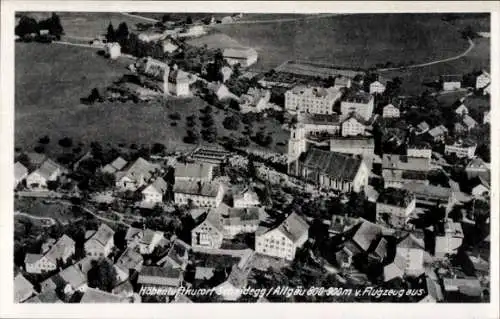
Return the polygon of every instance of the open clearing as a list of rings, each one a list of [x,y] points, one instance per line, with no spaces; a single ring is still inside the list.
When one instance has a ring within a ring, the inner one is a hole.
[[[193,114],[198,117],[202,115],[199,110],[205,106],[205,102],[196,97],[184,99],[170,99],[166,107],[157,103],[106,103],[91,105],[80,104],[80,98],[88,95],[94,86],[102,90],[125,73],[126,60],[111,61],[97,55],[92,49],[63,46],[55,44],[49,45],[33,43],[16,43],[16,80],[15,145],[24,149],[31,150],[41,136],[48,135],[52,141],[47,148],[48,152],[61,150],[57,145],[57,140],[65,136],[73,138],[74,144],[81,142],[88,145],[91,141],[98,141],[104,144],[151,144],[157,142],[165,144],[168,148],[193,147],[181,141],[186,134],[186,116]],[[273,135],[274,142],[272,146],[276,152],[284,152],[285,148],[274,143],[287,141],[288,133],[282,129],[275,119],[267,119],[257,125]],[[224,111],[213,108],[213,117],[219,136],[234,134],[235,138],[242,136],[243,124],[238,131],[226,131],[221,124],[226,115]],[[179,113],[182,119],[174,121],[169,116],[174,113]],[[198,120],[197,129],[202,129]],[[171,122],[176,122],[178,126],[172,126]]]
[[[65,223],[75,219],[73,218],[75,217],[71,211],[69,206],[56,203],[49,203],[42,199],[26,198],[15,199],[15,211],[19,211],[34,216],[52,218],[61,222]]]

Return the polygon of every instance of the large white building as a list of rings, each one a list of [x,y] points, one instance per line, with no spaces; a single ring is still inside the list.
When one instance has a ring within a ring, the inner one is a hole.
[[[121,54],[121,47],[119,43],[113,42],[111,43],[106,43],[105,48],[105,54],[111,59],[117,59]]]
[[[392,104],[389,104],[383,107],[383,118],[399,118],[400,116],[400,110]]]
[[[462,228],[461,223],[456,223],[449,219],[444,225],[444,232],[440,233],[436,235],[435,250],[435,256],[438,258],[443,258],[447,254],[451,255],[456,253],[458,249],[462,244],[464,238],[464,234]]]
[[[256,50],[252,48],[226,48],[223,52],[223,56],[230,66],[238,64],[243,67],[248,67],[257,62],[258,54]]]
[[[377,223],[384,224],[397,228],[404,228],[408,220],[410,215],[416,209],[416,199],[415,195],[408,191],[403,189],[391,188],[385,188],[379,195],[376,205],[376,219]]]
[[[334,104],[340,99],[342,94],[340,90],[334,87],[326,88],[298,86],[290,90],[285,93],[285,110],[293,111],[316,114],[334,114],[333,108]]]
[[[369,93],[372,94],[381,94],[385,91],[386,87],[385,85],[378,81],[373,81],[369,86]]]
[[[174,200],[177,205],[186,205],[191,202],[194,205],[200,207],[217,207],[222,201],[224,194],[224,187],[221,183],[211,182],[181,181],[177,181],[174,186]]]
[[[368,93],[361,91],[349,94],[342,100],[341,105],[341,114],[345,116],[349,115],[353,112],[356,112],[360,116],[366,120],[370,119],[372,116],[374,108],[374,99],[372,95]]]
[[[303,244],[307,241],[309,226],[306,221],[295,213],[292,213],[276,228],[260,233],[261,232],[256,233],[255,242],[255,251],[258,253],[274,257],[281,258],[288,260],[293,260],[297,249],[303,246]]]
[[[457,142],[458,143],[450,144],[446,144],[445,147],[445,154],[449,155],[450,154],[455,154],[458,158],[462,158],[466,157],[470,159],[473,158],[476,150],[476,145],[477,144],[461,142],[463,143]]]
[[[190,96],[190,90],[189,85],[190,83],[189,74],[181,70],[174,64],[171,68],[167,63],[148,57],[146,58],[140,59],[136,62],[135,67],[138,72],[146,75],[156,80],[162,81],[161,86],[163,94],[177,96]]]

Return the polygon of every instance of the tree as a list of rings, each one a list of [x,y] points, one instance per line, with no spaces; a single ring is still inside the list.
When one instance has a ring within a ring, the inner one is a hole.
[[[34,147],[34,150],[35,152],[40,154],[45,152],[45,147],[42,145],[38,145]]]
[[[230,130],[238,130],[240,125],[240,120],[237,116],[233,115],[231,116],[229,116],[224,119],[223,124],[224,128]]]
[[[164,23],[170,20],[171,20],[171,15],[169,14],[163,14],[162,18],[162,22]]]
[[[116,270],[110,260],[106,258],[101,258],[101,259],[92,261],[92,268],[89,270],[87,275],[88,279],[88,286],[92,288],[97,288],[101,290],[109,292],[116,286],[117,282],[117,275]]]
[[[151,149],[151,153],[154,154],[163,154],[166,148],[164,144],[158,143],[154,143]]]
[[[247,173],[250,178],[255,178],[256,176],[256,169],[253,158],[251,156],[248,160],[247,169]]]
[[[196,144],[198,142],[199,138],[199,134],[197,130],[195,129],[189,129],[191,130],[187,130],[187,134],[184,138],[184,142],[192,144]]]
[[[36,35],[39,31],[39,26],[36,20],[27,16],[22,16],[19,21],[18,25],[15,28],[15,34],[21,37],[26,36],[24,35],[35,33]]]
[[[64,34],[64,30],[62,26],[60,21],[60,17],[55,13],[52,13],[52,15],[50,19],[49,20],[49,33],[54,36],[59,40],[62,34],[63,35]]]
[[[110,22],[107,29],[106,38],[107,42],[115,42],[116,40],[116,33],[114,28],[111,22]]]
[[[129,30],[127,25],[125,22],[121,22],[123,23],[120,23],[117,29],[115,34],[116,40],[119,44],[123,47],[129,36]]]
[[[39,139],[39,143],[42,144],[46,145],[49,144],[50,140],[50,138],[46,135],[44,136]]]
[[[72,139],[68,137],[63,137],[65,138],[60,139],[58,143],[59,143],[60,146],[66,148],[70,148],[73,144],[73,143]]]
[[[187,16],[186,20],[186,24],[190,25],[191,24],[193,23],[192,18],[191,16]]]
[[[47,188],[52,191],[56,191],[58,188],[60,184],[57,180],[53,181],[48,181],[47,184]]]

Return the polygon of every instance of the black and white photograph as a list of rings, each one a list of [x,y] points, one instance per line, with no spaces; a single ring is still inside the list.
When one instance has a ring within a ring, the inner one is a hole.
[[[214,3],[209,10],[178,10],[153,4],[145,10],[99,10],[34,10],[26,5],[12,12],[9,40],[13,56],[12,132],[12,144],[6,144],[10,173],[8,191],[12,213],[1,220],[13,225],[7,235],[13,254],[2,259],[11,275],[13,303],[20,309],[27,304],[131,303],[135,304],[202,303],[349,303],[405,303],[490,304],[499,284],[490,277],[499,260],[492,260],[492,248],[498,252],[498,201],[496,168],[498,147],[492,143],[492,89],[498,89],[498,74],[492,72],[492,39],[498,40],[498,26],[492,24],[492,10],[461,12],[450,10],[407,12],[293,12],[233,10]]]

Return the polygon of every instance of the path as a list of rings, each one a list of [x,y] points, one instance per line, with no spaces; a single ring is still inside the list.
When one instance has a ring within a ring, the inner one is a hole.
[[[406,66],[390,68],[387,68],[377,69],[378,72],[391,71],[406,69],[410,69],[428,66],[437,64],[447,62],[453,61],[461,58],[467,55],[475,46],[474,42],[469,38],[468,37],[469,46],[465,51],[460,54],[459,55],[448,58],[433,61],[419,64],[415,64]]]
[[[84,211],[92,215],[98,219],[108,222],[113,223],[124,225],[124,226],[129,227],[130,225],[126,223],[121,220],[115,220],[109,219],[105,217],[100,216],[91,210],[83,206],[79,205],[74,205],[80,208]],[[71,202],[62,200],[64,201],[59,201],[59,203],[62,203],[68,205],[73,205]]]
[[[56,220],[54,218],[48,217],[35,216],[27,213],[16,211],[15,210],[14,215],[26,216],[24,217],[26,217],[37,220],[45,220],[50,222],[52,226],[53,225],[56,224]]]
[[[326,18],[340,15],[342,14],[334,13],[331,13],[327,14],[318,14],[304,17],[296,18],[281,18],[265,20],[249,20],[237,21],[229,23],[210,25],[213,26],[227,25],[240,24],[254,24],[275,23],[286,22],[301,21],[317,19]]]
[[[65,41],[54,41],[51,43],[57,44],[73,46],[89,48],[96,49],[102,49],[105,47],[94,46],[96,45],[85,44],[81,44],[73,43]]]
[[[121,14],[127,16],[139,19],[146,21],[155,23],[160,21],[155,19],[142,16],[128,13],[121,12]]]

